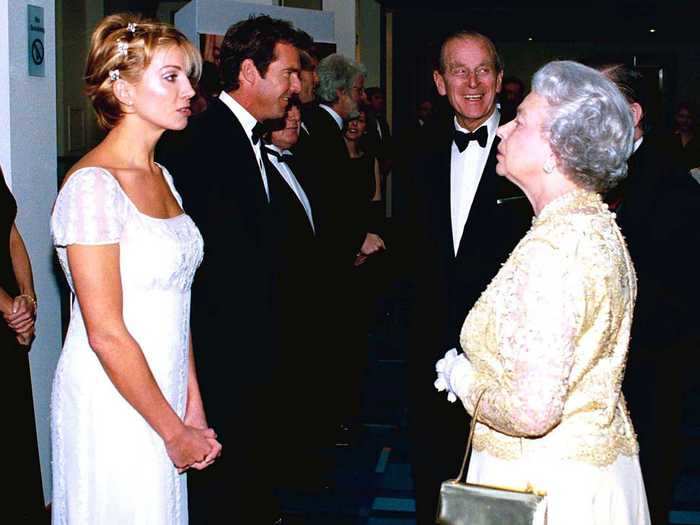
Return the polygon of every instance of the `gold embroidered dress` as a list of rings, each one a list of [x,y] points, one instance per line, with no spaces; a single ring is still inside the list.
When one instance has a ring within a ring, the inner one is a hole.
[[[636,277],[625,243],[612,214],[597,193],[577,189],[550,202],[533,221],[533,225],[468,314],[461,332],[461,345],[469,362],[456,392],[471,414],[478,394],[486,388],[475,436],[468,481],[524,489],[528,484],[548,493],[548,525],[600,524],[643,525],[650,523],[638,459],[638,445],[621,390],[636,291]]]

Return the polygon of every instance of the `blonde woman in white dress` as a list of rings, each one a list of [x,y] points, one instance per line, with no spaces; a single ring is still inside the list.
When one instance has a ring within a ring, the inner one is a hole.
[[[437,389],[447,389],[450,400],[460,399],[471,415],[478,395],[484,391],[468,475],[469,482],[519,489],[530,487],[547,494],[547,525],[649,525],[650,519],[638,458],[638,444],[621,391],[636,291],[636,277],[625,243],[613,216],[599,195],[625,176],[633,144],[633,123],[628,104],[615,86],[600,73],[575,62],[549,62],[533,76],[532,91],[519,107],[516,119],[498,129],[498,172],[522,188],[536,212],[531,228],[468,314],[461,333],[462,354],[453,350],[437,363]]]
[[[57,253],[73,294],[70,323],[54,381],[52,399],[53,492],[52,517],[54,524],[174,525],[188,523],[185,469],[205,469],[222,451],[213,430],[208,428],[196,377],[189,323],[190,285],[203,255],[203,242],[198,230],[183,210],[181,200],[166,169],[154,162],[154,148],[163,130],[185,128],[190,114],[189,102],[194,93],[190,80],[198,77],[202,62],[197,52],[181,33],[164,23],[146,21],[132,15],[113,15],[103,20],[94,31],[86,69],[86,90],[107,137],[70,170],[58,195],[51,220],[52,234]]]

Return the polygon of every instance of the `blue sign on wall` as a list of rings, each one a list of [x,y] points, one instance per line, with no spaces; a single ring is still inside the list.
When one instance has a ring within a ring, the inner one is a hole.
[[[44,8],[38,6],[28,5],[28,71],[30,76],[45,77],[45,45]]]

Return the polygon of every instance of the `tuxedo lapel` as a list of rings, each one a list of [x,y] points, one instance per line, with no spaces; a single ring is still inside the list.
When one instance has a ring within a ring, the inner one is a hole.
[[[653,155],[649,155],[650,144],[645,140],[632,155],[628,162],[628,174],[613,191],[621,191],[622,201],[620,207],[616,210],[617,220],[626,236],[631,232],[637,232],[639,227],[645,223],[651,213],[649,210],[654,210],[659,191],[657,187],[659,179],[657,174],[663,172],[664,167],[656,165],[653,159]]]
[[[217,99],[213,102],[210,110],[216,112],[221,134],[224,138],[223,143],[227,148],[227,155],[231,159],[229,171],[224,178],[229,179],[229,183],[235,186],[243,185],[247,190],[244,195],[251,197],[255,206],[264,208],[268,201],[258,161],[249,139],[242,125],[230,109],[222,102]]]
[[[500,178],[495,171],[496,159],[496,151],[500,140],[497,136],[493,141],[491,149],[477,188],[467,220],[465,223],[456,256],[458,259],[467,245],[472,244],[471,240],[473,236],[471,232],[476,231],[482,231],[487,223],[494,208],[499,195]]]
[[[452,143],[450,142],[446,147],[442,147],[429,162],[435,165],[434,173],[435,177],[432,183],[434,194],[433,193],[434,204],[432,208],[436,215],[435,220],[435,234],[439,239],[439,244],[442,248],[442,255],[447,261],[454,259],[453,235],[451,213],[451,153]],[[432,169],[425,171],[431,173]]]

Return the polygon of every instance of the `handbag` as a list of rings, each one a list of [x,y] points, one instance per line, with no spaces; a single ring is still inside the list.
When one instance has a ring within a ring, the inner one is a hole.
[[[440,491],[436,523],[440,525],[541,525],[545,522],[546,504],[545,497],[531,490],[521,491],[470,483],[466,482],[466,470],[471,450],[472,441],[479,414],[480,403],[485,391],[482,391],[477,400],[471,425],[464,458],[457,478],[443,482]]]

